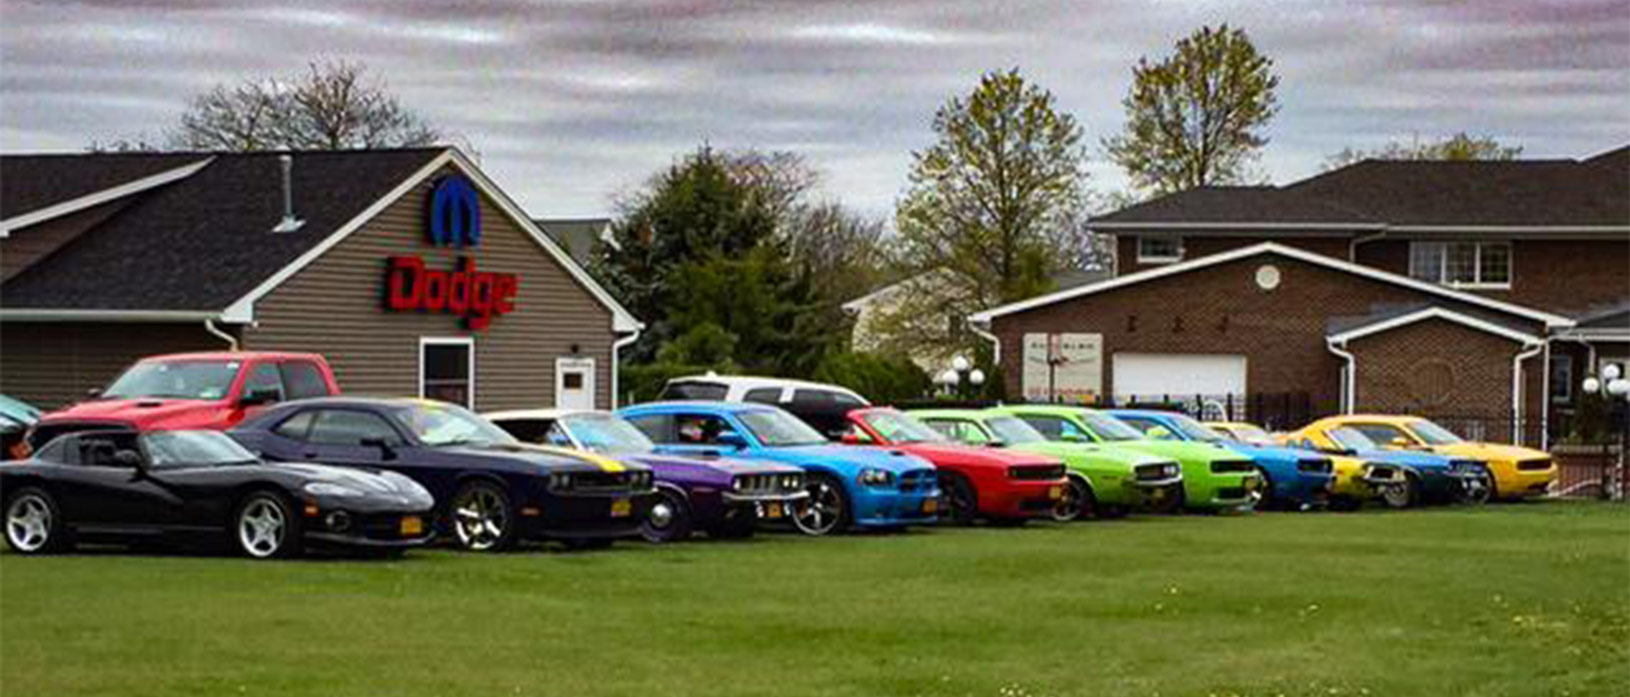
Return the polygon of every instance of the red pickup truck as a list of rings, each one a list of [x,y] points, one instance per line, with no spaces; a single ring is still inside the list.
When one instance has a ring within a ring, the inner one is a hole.
[[[148,357],[134,363],[106,388],[91,392],[91,399],[41,417],[31,430],[27,442],[35,449],[62,433],[92,429],[168,430],[195,429],[228,429],[270,404],[286,400],[336,395],[340,392],[330,366],[321,355],[305,353],[236,351],[173,354]]]

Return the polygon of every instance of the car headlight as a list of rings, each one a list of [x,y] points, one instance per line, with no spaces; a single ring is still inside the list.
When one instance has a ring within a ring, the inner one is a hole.
[[[789,474],[781,477],[781,488],[784,490],[798,490],[803,488],[803,483],[799,475]]]
[[[360,497],[365,495],[363,491],[338,484],[327,482],[312,482],[307,484],[302,488],[305,493],[315,496],[346,497]]]
[[[565,489],[570,488],[572,479],[570,473],[560,472],[554,472],[549,474],[549,487],[552,489]]]
[[[889,472],[884,470],[868,467],[861,470],[857,479],[860,484],[870,486],[884,486],[890,484],[893,479],[893,475]]]
[[[1163,476],[1168,478],[1177,476],[1180,472],[1180,467],[1176,464],[1167,464],[1162,469]]]

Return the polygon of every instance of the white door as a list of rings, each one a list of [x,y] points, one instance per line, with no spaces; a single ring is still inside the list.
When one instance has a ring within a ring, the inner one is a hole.
[[[595,409],[595,361],[591,358],[557,358],[555,364],[555,408],[579,410],[584,409]]]
[[[1116,353],[1113,357],[1113,390],[1116,397],[1158,398],[1162,395],[1180,396],[1244,394],[1246,390],[1247,361],[1244,355],[1212,354],[1170,354]]]

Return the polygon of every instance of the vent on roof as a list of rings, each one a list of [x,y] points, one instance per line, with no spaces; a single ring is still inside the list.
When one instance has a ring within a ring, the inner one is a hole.
[[[304,221],[295,217],[293,207],[292,182],[292,175],[293,157],[288,154],[279,155],[279,160],[281,171],[281,182],[283,202],[283,217],[277,226],[272,229],[273,233],[283,233],[296,231],[304,225]]]

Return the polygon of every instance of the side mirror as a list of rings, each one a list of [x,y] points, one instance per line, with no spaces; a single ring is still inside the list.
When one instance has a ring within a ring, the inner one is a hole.
[[[133,469],[140,474],[145,474],[148,468],[144,459],[136,451],[127,449],[114,452],[113,459],[114,464],[120,467]]]
[[[738,450],[746,447],[747,443],[744,437],[740,434],[734,431],[723,431],[717,435],[715,439],[718,444],[730,447]]]
[[[279,396],[277,390],[265,389],[248,390],[239,400],[239,406],[244,407],[255,406],[273,403],[279,400]]]
[[[359,444],[364,447],[373,447],[379,450],[382,458],[388,460],[396,458],[396,454],[392,445],[387,439],[378,437],[363,438]]]

